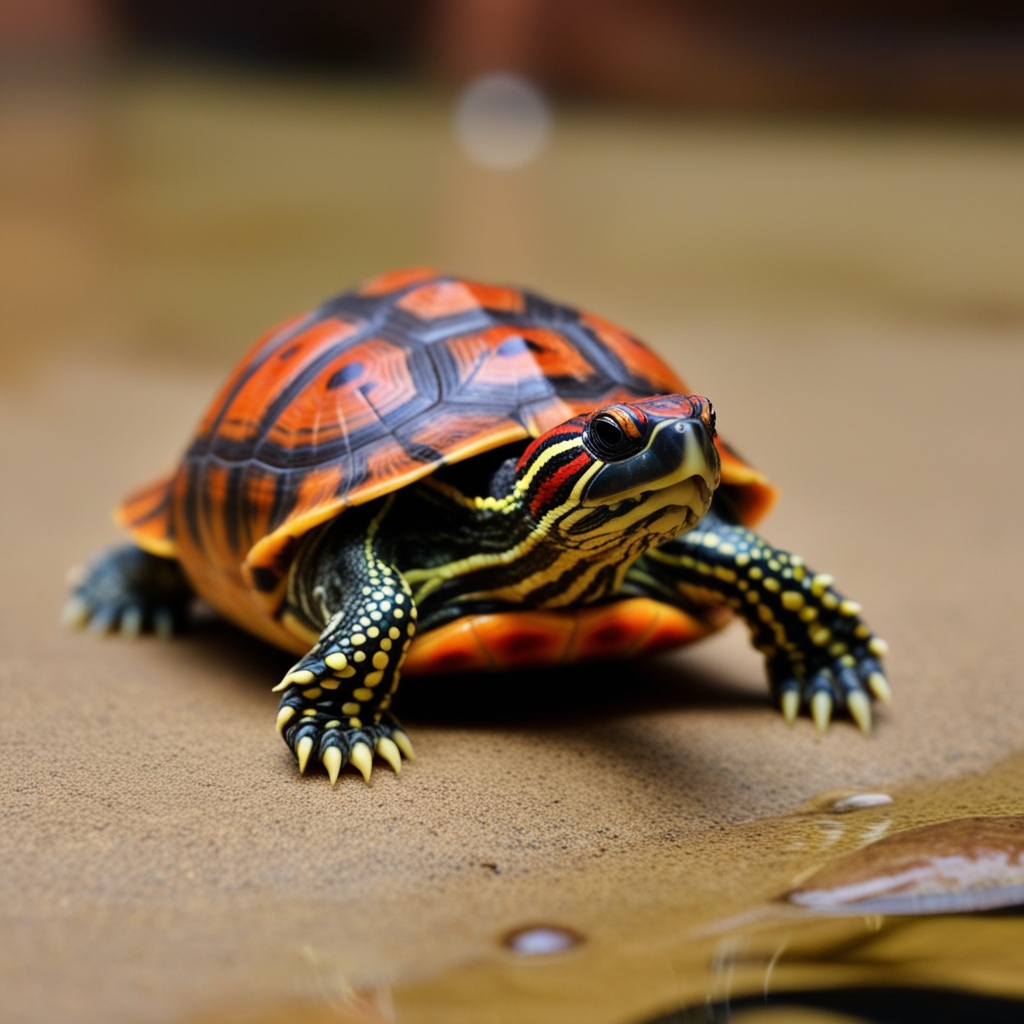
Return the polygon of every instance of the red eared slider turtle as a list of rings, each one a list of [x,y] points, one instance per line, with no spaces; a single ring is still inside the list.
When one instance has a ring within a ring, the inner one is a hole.
[[[277,724],[303,772],[312,757],[323,763],[333,783],[347,761],[369,778],[374,751],[398,770],[413,749],[391,711],[400,671],[411,674],[534,666],[654,651],[697,639],[739,614],[766,658],[770,689],[789,721],[806,705],[823,731],[835,707],[846,708],[866,732],[870,724],[869,691],[886,700],[889,692],[879,661],[885,646],[859,618],[859,607],[833,590],[831,577],[810,572],[797,556],[775,549],[751,530],[776,497],[770,484],[717,438],[713,409],[635,337],[613,324],[517,289],[488,286],[418,268],[384,275],[278,327],[255,343],[213,402],[176,471],[127,499],[117,515],[135,542],[94,559],[73,591],[66,619],[100,632],[173,631],[194,592],[240,626],[302,657],[282,680]]]

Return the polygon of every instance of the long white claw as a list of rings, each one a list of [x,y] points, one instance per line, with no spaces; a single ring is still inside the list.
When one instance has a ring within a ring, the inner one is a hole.
[[[173,637],[174,629],[174,624],[173,615],[169,609],[161,607],[156,609],[153,614],[153,619],[154,631],[158,638],[164,640],[168,640]]]
[[[282,707],[277,716],[276,723],[276,727],[278,734],[282,734],[284,728],[287,724],[296,714],[296,708],[289,706]]]
[[[304,669],[290,671],[286,674],[280,686],[295,685],[306,685],[313,682],[316,677],[312,671]]]
[[[861,730],[866,735],[870,735],[872,720],[870,703],[866,694],[858,690],[847,695],[847,705],[851,715]]]
[[[137,638],[141,633],[143,621],[143,614],[142,609],[137,606],[130,606],[122,613],[120,624],[120,631],[122,635],[128,638]]]
[[[392,735],[392,739],[406,759],[410,761],[415,760],[415,755],[412,743],[406,733],[401,730],[395,730]]]
[[[781,709],[787,723],[793,724],[797,717],[800,705],[800,692],[794,689],[789,689],[782,694],[781,701]]]
[[[811,705],[812,718],[820,734],[825,734],[832,716],[833,698],[829,693],[823,690],[818,690],[812,698]]]
[[[869,676],[867,681],[868,685],[875,697],[885,704],[891,704],[892,700],[892,696],[890,688],[886,678],[881,672],[873,672]]]
[[[86,602],[77,597],[71,597],[64,606],[61,616],[61,624],[65,627],[71,629],[82,629],[89,622],[90,610]]]
[[[372,769],[372,762],[373,756],[369,746],[365,743],[360,741],[354,744],[349,756],[350,763],[359,770],[363,777],[364,781],[369,782]]]
[[[335,746],[330,746],[325,751],[322,757],[322,761],[328,773],[330,781],[332,786],[336,784],[342,765],[342,755],[340,749]]]
[[[400,750],[392,740],[386,737],[381,737],[376,744],[376,753],[384,759],[392,768],[396,774],[400,773],[402,767]]]
[[[314,681],[315,677],[314,672],[307,670],[290,670],[278,684],[273,688],[271,692],[280,692],[294,685],[305,685]]]
[[[309,758],[313,748],[314,740],[309,736],[304,736],[299,742],[296,748],[296,752],[300,773],[304,773],[308,763]]]
[[[115,621],[115,615],[108,609],[102,609],[91,617],[88,626],[88,631],[92,634],[98,637],[106,636],[110,632],[114,625]]]

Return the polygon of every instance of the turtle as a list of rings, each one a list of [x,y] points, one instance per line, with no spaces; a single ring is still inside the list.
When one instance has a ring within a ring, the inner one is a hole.
[[[65,613],[66,624],[102,632],[171,634],[183,626],[196,595],[240,627],[300,657],[280,682],[277,727],[303,771],[320,761],[333,785],[349,763],[369,782],[375,753],[397,772],[414,756],[411,741],[391,709],[401,675],[507,670],[649,654],[700,639],[739,616],[765,660],[770,691],[789,723],[805,708],[823,733],[836,709],[845,709],[866,734],[871,728],[871,698],[891,699],[882,661],[887,649],[826,574],[812,572],[798,556],[772,545],[753,530],[778,497],[774,486],[717,435],[715,410],[635,335],[609,321],[516,287],[489,285],[420,267],[383,274],[275,327],[256,341],[213,400],[177,469],[126,498],[114,515],[132,542],[99,554],[76,577]]]

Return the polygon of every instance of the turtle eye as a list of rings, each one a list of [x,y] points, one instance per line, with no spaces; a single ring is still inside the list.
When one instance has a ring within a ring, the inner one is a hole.
[[[599,413],[592,418],[586,429],[584,437],[588,447],[594,455],[605,461],[614,461],[630,457],[643,449],[645,442],[645,432],[625,410],[615,409]]]
[[[619,448],[625,440],[625,436],[620,426],[609,418],[599,417],[594,421],[593,430],[601,444],[611,450]]]

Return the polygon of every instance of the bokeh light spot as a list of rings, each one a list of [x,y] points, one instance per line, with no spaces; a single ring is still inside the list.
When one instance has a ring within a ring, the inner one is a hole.
[[[463,90],[457,101],[454,119],[456,137],[465,155],[476,164],[497,169],[515,169],[530,163],[543,151],[551,132],[551,115],[548,105],[539,89],[528,80],[518,75],[503,73],[486,75],[476,79]]]

